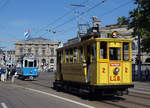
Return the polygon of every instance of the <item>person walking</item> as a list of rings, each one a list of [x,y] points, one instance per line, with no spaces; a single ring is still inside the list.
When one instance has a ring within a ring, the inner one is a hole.
[[[1,72],[2,70],[1,75],[1,81],[3,81],[4,83],[5,79],[5,71],[2,67]]]
[[[16,70],[15,66],[14,66],[11,72],[11,81],[13,84],[15,80],[15,76]]]
[[[145,74],[146,76],[146,80],[148,80],[149,74],[149,70],[146,66]]]
[[[8,74],[8,67],[6,67],[4,77],[4,81],[8,81],[7,80],[8,76],[7,78]]]

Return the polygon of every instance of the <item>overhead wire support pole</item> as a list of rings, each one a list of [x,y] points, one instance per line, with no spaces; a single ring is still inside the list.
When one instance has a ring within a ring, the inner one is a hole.
[[[138,22],[138,56],[139,60],[138,67],[138,76],[139,80],[142,80],[142,76],[141,67],[141,38],[140,27],[139,26],[140,22]],[[138,16],[140,13],[139,14],[139,9],[140,7],[138,2]],[[139,1],[141,0],[137,0]]]

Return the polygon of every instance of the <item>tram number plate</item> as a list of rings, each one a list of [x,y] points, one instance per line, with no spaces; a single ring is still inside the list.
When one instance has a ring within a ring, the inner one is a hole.
[[[120,66],[120,63],[110,63],[110,66]]]
[[[120,76],[110,76],[110,81],[120,81]]]

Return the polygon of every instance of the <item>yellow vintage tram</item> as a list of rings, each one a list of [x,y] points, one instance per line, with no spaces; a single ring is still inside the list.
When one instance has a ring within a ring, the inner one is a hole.
[[[57,66],[56,79],[54,83],[54,88],[59,89],[64,89],[69,90],[74,89],[87,91],[92,93],[105,94],[124,95],[122,94],[128,93],[128,88],[132,87],[134,86],[132,82],[132,66],[131,62],[132,54],[132,50],[131,48],[132,40],[130,39],[117,38],[118,35],[116,31],[112,33],[112,35],[109,34],[107,38],[102,38],[99,31],[99,26],[95,25],[97,26],[90,28],[84,36],[80,36],[80,41],[75,41],[77,42],[73,41],[79,38],[77,38],[73,39],[62,47],[57,50]]]

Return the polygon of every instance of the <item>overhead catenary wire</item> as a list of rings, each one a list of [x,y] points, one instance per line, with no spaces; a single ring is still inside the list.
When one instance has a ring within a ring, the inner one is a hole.
[[[129,1],[127,2],[126,2],[120,5],[119,6],[112,9],[106,12],[105,12],[101,15],[100,16],[100,17],[104,17],[106,15],[113,13],[113,12],[118,10],[118,9],[123,7],[129,4],[130,3],[134,2],[133,1]],[[95,5],[90,8],[86,11],[81,13],[81,14],[78,15],[78,17],[86,13],[87,12],[88,12],[94,8],[94,6],[96,6],[96,7],[105,2],[107,0],[103,0],[103,1]],[[59,28],[64,25],[70,22],[75,19],[73,16],[72,18],[67,21],[66,21],[63,23],[54,27],[53,29]],[[72,28],[72,27],[71,26],[71,28]],[[73,26],[73,28],[74,28],[74,27]],[[69,27],[69,29],[70,29],[70,28]],[[48,33],[48,32],[47,31],[47,33]]]
[[[11,0],[2,0],[0,3],[0,10],[4,8],[10,1]]]
[[[101,17],[101,18],[105,16],[106,15],[113,13],[115,11],[116,11],[121,8],[133,2],[134,1],[130,1],[123,3],[117,7],[114,8],[106,12],[105,12],[101,15],[98,16]],[[74,27],[75,26],[71,27],[68,29],[76,28]],[[66,29],[65,31],[67,31]],[[71,20],[71,19],[70,18],[70,20]]]
[[[106,0],[103,0],[97,4],[93,6],[87,10],[79,14],[77,17],[81,17],[80,16],[85,14],[92,10],[93,9],[104,3]],[[64,25],[76,19],[74,18],[76,17],[72,17],[72,18],[66,21],[65,22],[54,27],[53,29],[58,28],[59,28]]]
[[[90,8],[83,12],[76,16],[79,17],[87,13],[97,7],[105,2],[107,0],[102,0],[102,1],[98,3]],[[67,24],[72,21],[76,19],[76,17],[72,17],[72,18],[68,20],[63,23],[56,26],[51,29],[55,30],[56,28],[60,28],[60,27],[65,25],[66,24]],[[43,34],[46,34],[49,32],[47,30],[46,33]]]
[[[121,8],[129,4],[130,3],[134,2],[133,1],[130,1],[126,2],[120,5],[119,6],[112,9],[106,12],[105,12],[101,15],[98,16],[103,17],[106,15],[113,13],[115,11],[116,11]]]
[[[53,25],[60,20],[67,16],[71,13],[73,12],[71,11],[75,11],[74,10],[79,8],[80,7],[75,7],[77,8],[74,8],[67,12],[61,16],[60,16],[53,21],[52,23],[48,24],[47,25],[43,27],[34,34],[36,34],[41,31],[45,28],[46,28]],[[80,4],[83,5],[89,1],[90,0],[87,0],[83,2]]]

